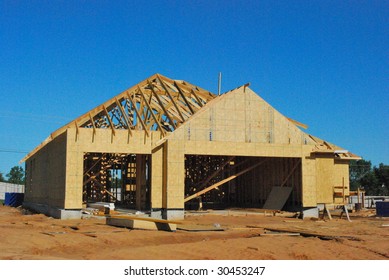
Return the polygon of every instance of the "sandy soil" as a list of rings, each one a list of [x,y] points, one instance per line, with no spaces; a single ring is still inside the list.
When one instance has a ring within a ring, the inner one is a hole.
[[[232,212],[217,215],[210,213],[189,215],[184,222],[185,226],[207,225],[212,227],[216,224],[226,230],[194,232],[179,230],[172,232],[145,230],[133,230],[108,226],[103,218],[94,218],[78,220],[59,220],[47,217],[41,214],[23,215],[20,209],[0,206],[0,259],[63,259],[82,260],[86,259],[99,260],[159,259],[170,260],[182,259],[189,260],[223,259],[243,260],[247,259],[280,260],[385,260],[389,259],[389,225],[389,219],[372,216],[370,212],[352,213],[352,222],[336,217],[332,220],[302,220],[294,218],[271,216],[255,213]],[[274,234],[266,228],[301,232],[321,235],[318,237],[310,236]]]

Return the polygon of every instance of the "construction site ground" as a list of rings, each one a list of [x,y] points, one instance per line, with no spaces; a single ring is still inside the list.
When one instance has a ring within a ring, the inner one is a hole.
[[[375,210],[364,210],[350,214],[352,222],[347,221],[345,217],[334,216],[332,220],[324,219],[296,219],[285,213],[268,214],[252,211],[222,211],[194,212],[188,213],[181,227],[186,229],[173,232],[119,228],[106,225],[104,217],[94,217],[78,220],[60,220],[48,217],[42,214],[25,214],[23,209],[0,206],[0,259],[53,260],[62,259],[81,260],[239,260],[389,260],[389,218],[375,217]]]

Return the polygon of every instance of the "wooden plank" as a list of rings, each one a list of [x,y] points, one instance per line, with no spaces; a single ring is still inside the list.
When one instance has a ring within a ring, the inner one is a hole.
[[[191,89],[191,93],[195,96],[195,98],[200,106],[201,107],[205,106],[204,105],[202,101],[197,95],[194,91],[195,90]]]
[[[154,221],[142,219],[137,219],[131,218],[127,219],[122,217],[107,217],[106,222],[107,225],[122,227],[133,229],[152,230],[153,230],[176,231],[177,227],[177,223],[167,222],[163,220],[158,221]]]
[[[152,222],[167,223],[177,224],[181,224],[184,222],[175,220],[160,219],[148,217],[144,217],[129,215],[111,215],[108,217],[120,219],[135,220],[140,220]]]
[[[197,197],[214,189],[240,176],[248,172],[262,164],[266,161],[266,159],[256,164],[241,171],[236,174],[229,177],[202,190],[196,193],[185,198],[184,201],[185,202],[189,201]]]
[[[76,130],[76,139],[79,134],[79,127],[76,119],[74,122],[74,123]]]
[[[199,95],[200,96],[207,102],[217,97],[217,95],[215,95],[199,87],[189,83],[190,82],[182,81],[184,82],[180,83],[181,88],[183,88],[190,92],[197,96],[196,97],[197,99]],[[196,89],[196,93],[194,93],[194,89]]]
[[[88,171],[84,172],[84,176],[90,172],[102,159],[106,154],[104,153],[102,153],[100,158],[97,160],[95,160],[94,165],[93,163],[92,167],[89,168]]]
[[[197,225],[183,224],[176,227],[178,228],[176,229],[191,232],[199,232],[216,231],[224,231],[225,229],[220,227],[216,227],[213,225]]]
[[[231,156],[233,157],[228,158],[228,160],[221,165],[218,170],[217,170],[207,178],[203,181],[199,187],[199,189],[200,189],[209,183],[209,181],[220,173],[227,164],[229,164],[229,162],[235,158],[235,156]]]
[[[196,113],[195,112],[190,103],[187,99],[184,92],[182,90],[179,86],[178,83],[174,82],[174,84],[177,89],[179,93],[182,97],[184,101],[187,105],[192,114]]]
[[[280,236],[300,236],[300,233],[296,233],[282,232],[266,232],[262,234],[259,234],[259,236],[273,236],[271,237]]]
[[[356,237],[352,236],[348,236],[330,235],[325,235],[312,232],[296,230],[292,229],[271,228],[266,227],[265,230],[267,230],[275,232],[296,233],[299,233],[301,236],[306,237],[318,237],[319,239],[326,240],[346,239],[356,241],[362,241],[362,240]]]
[[[96,132],[96,129],[92,115],[89,113],[90,120],[93,127],[93,133],[95,136]]]
[[[308,127],[308,126],[302,123],[292,119],[288,117],[286,117],[288,120],[297,126],[301,127],[305,129],[309,128]]]

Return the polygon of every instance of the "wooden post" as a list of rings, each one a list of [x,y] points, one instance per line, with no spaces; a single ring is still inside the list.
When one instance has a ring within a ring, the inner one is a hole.
[[[362,208],[365,208],[365,191],[362,191]]]
[[[136,209],[139,210],[143,210],[144,206],[143,196],[144,188],[143,190],[144,182],[144,175],[145,177],[144,166],[145,162],[144,161],[144,155],[140,154],[136,154]]]
[[[357,191],[357,202],[359,205],[360,201],[360,189],[358,186]]]

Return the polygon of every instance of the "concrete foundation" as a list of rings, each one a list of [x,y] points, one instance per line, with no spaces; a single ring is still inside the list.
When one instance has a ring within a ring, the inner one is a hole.
[[[172,220],[177,220],[184,219],[184,209],[162,209],[162,217],[163,219]]]
[[[153,218],[158,219],[162,219],[162,209],[152,209],[150,213],[150,217]]]
[[[66,209],[61,209],[42,204],[33,203],[29,202],[23,202],[23,207],[46,215],[49,216],[59,219],[67,220],[68,219],[81,219],[81,209],[74,209],[70,210]]]
[[[301,212],[301,217],[302,219],[309,218],[319,218],[319,208],[315,207],[316,208],[303,208]]]

